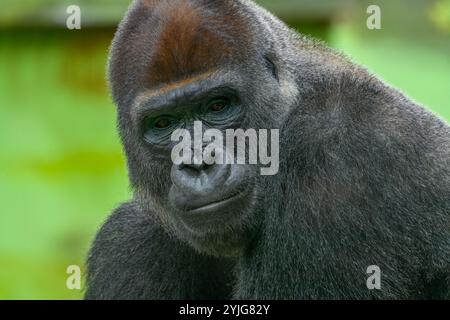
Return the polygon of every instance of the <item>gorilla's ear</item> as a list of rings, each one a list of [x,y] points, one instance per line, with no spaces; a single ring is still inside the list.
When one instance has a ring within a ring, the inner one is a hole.
[[[189,77],[196,74],[207,72],[232,61],[243,61],[239,57],[249,48],[252,35],[250,26],[237,2],[230,0],[139,0],[129,12],[115,42],[115,47],[121,49],[120,64],[126,64],[132,61],[136,64],[136,59],[143,55],[147,58],[139,72],[145,72],[143,76],[147,86],[153,87]],[[129,55],[128,59],[122,55]],[[115,52],[113,47],[113,56]]]

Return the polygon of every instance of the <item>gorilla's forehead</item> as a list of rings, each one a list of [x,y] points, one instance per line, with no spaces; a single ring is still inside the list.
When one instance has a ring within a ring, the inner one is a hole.
[[[218,65],[222,65],[236,58],[248,45],[247,37],[250,37],[249,27],[241,13],[234,8],[230,1],[202,1],[184,0],[156,1],[148,0],[143,2],[149,13],[146,25],[154,30],[150,49],[150,54],[147,63],[147,79],[149,87],[172,83],[176,80],[188,79],[195,75],[207,72]]]
[[[189,76],[185,78],[171,82],[165,83],[157,88],[152,89],[148,90],[142,95],[140,97],[144,96],[146,100],[157,96],[166,94],[172,91],[177,90],[195,83],[197,83],[207,79],[213,76],[215,70],[211,70],[200,74]]]

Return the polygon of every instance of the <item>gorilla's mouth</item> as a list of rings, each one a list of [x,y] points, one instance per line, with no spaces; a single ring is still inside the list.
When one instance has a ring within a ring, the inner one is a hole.
[[[247,188],[243,190],[239,188],[241,190],[233,190],[234,192],[226,193],[229,194],[216,199],[220,199],[211,201],[211,200],[203,202],[198,199],[191,202],[196,202],[196,204],[190,206],[179,212],[181,218],[185,225],[196,232],[205,228],[210,229],[222,229],[224,225],[236,223],[236,221],[241,219],[249,205],[248,201],[251,188]]]
[[[196,232],[205,228],[212,229],[222,229],[223,225],[236,224],[249,210],[251,199],[253,198],[247,195],[254,190],[253,186],[254,180],[252,175],[253,171],[247,166],[220,164],[208,165],[204,164],[200,166],[188,165],[173,165],[171,172],[172,185],[169,191],[168,199],[170,206],[174,209],[173,213],[176,215],[176,219],[181,219],[185,226]]]
[[[194,214],[212,212],[220,211],[225,208],[231,205],[240,198],[242,197],[242,192],[236,192],[219,200],[198,206],[193,207],[188,209],[186,212],[189,214]]]

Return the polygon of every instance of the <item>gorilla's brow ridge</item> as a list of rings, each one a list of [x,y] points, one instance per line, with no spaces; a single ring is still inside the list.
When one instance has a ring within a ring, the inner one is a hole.
[[[135,100],[134,106],[138,107],[150,100],[155,99],[160,96],[163,96],[168,94],[172,91],[185,87],[189,85],[209,78],[214,74],[215,70],[213,70],[191,77],[190,77],[177,81],[173,82],[156,89],[147,90],[137,96]]]

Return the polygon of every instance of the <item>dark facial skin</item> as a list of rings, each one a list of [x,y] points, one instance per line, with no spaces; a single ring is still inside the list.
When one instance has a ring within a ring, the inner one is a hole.
[[[248,167],[241,165],[219,164],[172,164],[170,177],[171,185],[168,197],[172,218],[180,221],[189,232],[199,234],[218,228],[223,229],[224,225],[233,224],[239,221],[246,210],[251,210],[252,205],[250,196],[252,192],[251,171]],[[190,87],[183,87],[145,102],[143,107],[145,111],[138,121],[141,125],[142,131],[142,137],[148,147],[155,152],[164,154],[164,161],[171,162],[170,151],[176,142],[171,141],[171,135],[175,129],[185,129],[193,133],[194,121],[201,121],[204,129],[218,129],[222,131],[233,128],[239,128],[245,115],[238,91],[222,86],[201,91],[196,85]]]
[[[230,82],[226,75],[216,72],[202,76],[166,87],[146,91],[137,95],[132,112],[133,123],[142,146],[142,156],[155,161],[148,169],[156,173],[156,167],[164,168],[163,176],[167,179],[164,183],[163,195],[151,190],[154,199],[158,199],[168,228],[174,230],[178,237],[184,239],[200,251],[220,256],[237,256],[255,235],[254,231],[256,223],[252,217],[256,209],[255,205],[258,194],[256,181],[260,178],[258,167],[253,165],[221,164],[173,164],[171,157],[172,148],[180,141],[171,141],[171,135],[177,129],[188,129],[193,140],[194,121],[201,121],[204,131],[208,129],[217,129],[225,134],[225,129],[254,128],[255,124],[249,123],[249,108],[251,97],[241,95],[246,88],[239,86],[239,81]],[[260,62],[264,68],[261,73],[276,83],[273,67],[262,58]],[[204,141],[203,148],[207,147],[210,142]],[[265,119],[267,126],[271,126],[269,119]],[[255,128],[266,128],[261,123]],[[149,203],[146,196],[144,202]]]

